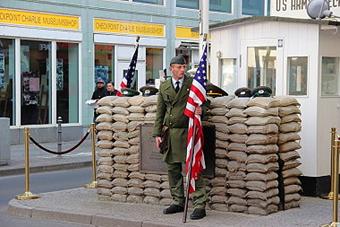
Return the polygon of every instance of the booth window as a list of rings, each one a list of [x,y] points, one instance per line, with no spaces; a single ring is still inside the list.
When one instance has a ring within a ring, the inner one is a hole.
[[[252,89],[258,86],[267,86],[271,88],[273,92],[273,95],[275,95],[276,89],[276,61],[277,51],[275,46],[270,46],[266,47],[248,47],[247,66],[247,73],[248,87]]]
[[[307,85],[308,65],[308,57],[288,57],[287,61],[288,83],[288,95],[292,95],[301,96],[307,95]]]
[[[133,2],[147,3],[154,4],[163,5],[163,0],[133,0]]]
[[[259,16],[263,16],[264,14],[265,9],[265,5],[264,1],[266,0],[242,0],[242,14],[245,15]]]
[[[51,123],[51,51],[51,42],[35,41],[21,40],[21,90],[22,94],[21,107],[21,125],[36,124],[47,124]]]
[[[79,88],[78,84],[79,78],[79,73],[78,69],[79,67],[78,44],[74,43],[57,43],[57,49],[56,72],[56,76],[57,104],[57,117],[61,116],[63,123],[77,123],[79,114],[78,113]]]
[[[230,0],[210,0],[210,7],[209,5],[210,11],[215,11],[222,12],[231,13],[232,5],[232,1]]]
[[[146,48],[146,84],[149,85],[155,85],[155,79],[159,79],[160,71],[163,71],[163,49],[157,48]]]
[[[322,57],[322,64],[321,85],[321,96],[339,96],[339,58],[337,57]]]
[[[100,45],[96,44],[95,47],[95,74],[94,72],[95,78],[94,77],[95,81],[100,77],[101,78],[105,81],[114,81],[114,69],[113,71],[114,65],[114,58],[113,60],[114,52],[114,47],[111,45]],[[117,85],[114,86],[117,87]]]
[[[0,117],[6,117],[10,118],[10,124],[13,125],[15,124],[14,114],[15,114],[14,86],[15,70],[15,58],[14,39],[0,39]]]
[[[228,92],[229,94],[234,92],[236,90],[237,86],[237,70],[236,59],[234,58],[226,58],[220,60],[221,67],[220,68],[220,87],[224,90]]]

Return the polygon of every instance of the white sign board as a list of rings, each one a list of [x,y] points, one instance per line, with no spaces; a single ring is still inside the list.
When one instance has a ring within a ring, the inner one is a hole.
[[[299,18],[310,19],[307,13],[306,9],[308,4],[311,0],[271,0],[271,7],[270,16],[288,17],[295,18]],[[333,13],[333,15],[338,16],[340,16],[340,0],[328,0],[330,5],[330,9]]]

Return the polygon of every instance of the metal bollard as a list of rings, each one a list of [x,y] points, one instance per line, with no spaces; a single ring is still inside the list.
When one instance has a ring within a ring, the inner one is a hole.
[[[40,198],[40,196],[33,194],[30,191],[30,178],[29,174],[30,169],[29,164],[29,136],[30,136],[28,127],[27,129],[26,127],[24,130],[24,136],[25,154],[25,192],[22,194],[16,196],[16,199],[19,200],[27,200]]]
[[[339,160],[340,144],[340,140],[336,140],[335,142],[334,151],[333,150],[334,154],[333,168],[334,166],[333,173],[333,216],[333,221],[331,224],[331,226],[337,226],[340,224],[338,221],[338,202],[339,184]]]
[[[333,194],[334,196],[333,189],[333,178],[334,174],[333,170],[334,170],[333,164],[334,160],[334,151],[333,147],[335,146],[336,132],[336,128],[331,128],[331,165],[330,169],[331,169],[330,173],[331,185],[329,194],[325,196],[322,196],[322,198],[326,199],[333,200]]]
[[[92,182],[88,184],[85,185],[85,188],[94,189],[92,188],[97,188],[96,173],[96,153],[95,148],[96,138],[96,134],[95,123],[92,123],[91,126],[91,138],[92,162]]]
[[[61,116],[59,116],[57,120],[58,127],[57,128],[57,151],[59,154],[59,156],[62,151],[62,129],[61,124],[63,121]]]
[[[333,153],[332,151],[333,156],[332,161],[333,159],[333,174],[332,178],[333,194],[333,209],[332,207],[333,212],[333,216],[332,221],[330,224],[322,225],[324,227],[335,227],[339,226],[340,223],[338,221],[338,205],[339,181],[339,160],[340,144],[340,140],[335,140],[334,142],[334,146],[332,147]]]

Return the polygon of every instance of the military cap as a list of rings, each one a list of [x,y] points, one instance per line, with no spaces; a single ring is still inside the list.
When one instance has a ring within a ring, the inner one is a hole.
[[[183,55],[180,55],[173,57],[170,62],[170,65],[174,64],[178,64],[182,65],[186,64],[186,61]]]
[[[145,85],[147,86],[144,86],[139,89],[143,96],[148,96],[155,95],[158,91],[158,89],[152,86],[151,86]]]
[[[228,96],[228,93],[219,87],[211,83],[208,83],[206,87],[207,95],[207,96],[214,97]]]
[[[240,88],[239,88],[234,92],[237,97],[250,97],[252,96],[251,89],[250,89],[246,87],[242,87]]]
[[[264,86],[259,86],[255,88],[252,91],[252,96],[255,97],[270,97],[272,95],[272,91],[270,87]]]
[[[139,92],[133,89],[129,88],[123,88],[121,89],[123,96],[131,97],[139,95]]]

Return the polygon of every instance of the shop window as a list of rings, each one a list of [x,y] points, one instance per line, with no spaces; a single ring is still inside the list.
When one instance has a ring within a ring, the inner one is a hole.
[[[308,58],[306,57],[288,57],[287,61],[288,73],[288,95],[297,95],[299,96],[303,95],[307,95],[307,88],[308,62]]]
[[[264,14],[265,3],[264,1],[266,0],[242,0],[242,14],[245,15],[259,16],[263,16]]]
[[[321,95],[324,96],[339,96],[339,57],[322,57],[322,64],[321,85]]]
[[[14,114],[15,114],[14,86],[15,70],[15,62],[14,39],[0,39],[0,117],[6,117],[10,118],[10,124],[13,125],[15,124]]]
[[[276,87],[276,58],[277,54],[276,47],[248,47],[247,68],[248,76],[247,74],[248,82],[248,87],[252,89],[258,86],[267,86],[271,88],[273,92],[273,95],[275,95]]]
[[[220,60],[221,67],[220,70],[220,87],[224,90],[228,92],[230,94],[234,92],[237,88],[237,70],[236,59],[232,58],[226,58]]]
[[[79,121],[78,117],[79,95],[79,88],[78,84],[79,78],[79,73],[78,69],[79,67],[78,44],[74,43],[57,43],[57,49],[56,72],[56,76],[57,104],[57,117],[61,116],[64,123],[78,123]]]
[[[179,7],[184,8],[195,9],[199,9],[199,1],[197,0],[176,0],[176,6]]]
[[[46,124],[51,123],[51,82],[50,84],[51,76],[51,42],[32,41],[22,40],[21,43],[21,84],[22,88],[21,115],[21,125],[34,124]]]
[[[137,2],[146,3],[154,4],[163,5],[163,0],[133,0],[133,2]]]
[[[199,56],[198,45],[191,46],[189,45],[181,45],[180,47],[176,49],[176,56],[181,54],[182,55],[183,55],[186,61],[187,65],[187,70],[189,70],[193,68],[197,68],[198,66],[199,60]]]
[[[114,65],[114,57],[113,59],[114,53],[114,47],[110,45],[95,45],[95,82],[99,77],[101,78],[105,81],[114,81],[114,69],[113,71]]]
[[[232,1],[230,0],[210,0],[210,11],[215,11],[231,13],[232,3]]]
[[[160,71],[163,71],[163,49],[155,48],[146,48],[146,84],[155,85],[155,79],[159,79]]]

